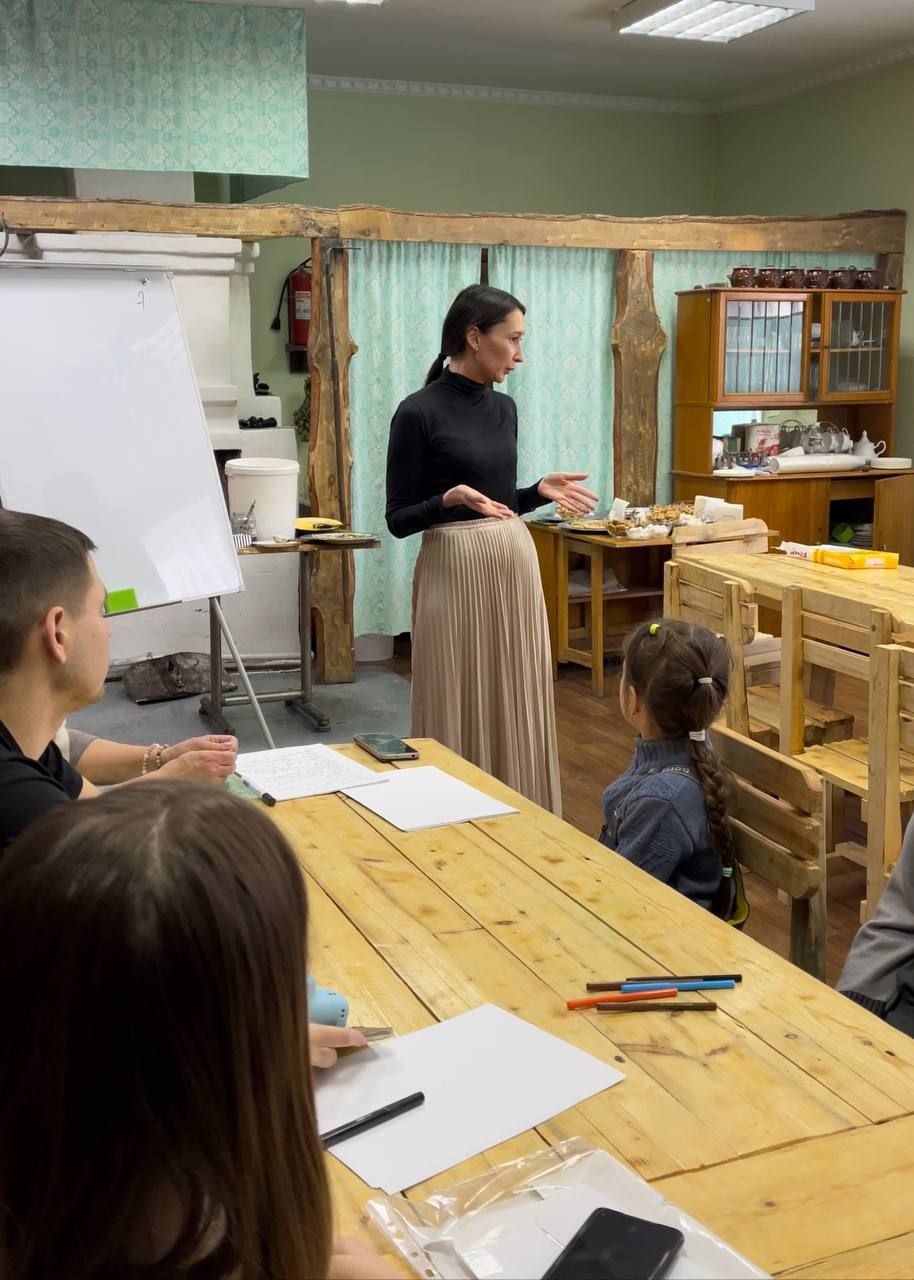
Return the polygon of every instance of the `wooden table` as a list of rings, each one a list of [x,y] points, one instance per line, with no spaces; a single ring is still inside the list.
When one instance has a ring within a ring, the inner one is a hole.
[[[519,815],[406,835],[339,795],[282,804],[271,812],[294,846],[309,881],[311,971],[350,997],[353,1021],[408,1032],[492,1001],[624,1071],[624,1083],[411,1191],[421,1197],[489,1167],[578,1134],[608,1150],[762,1267],[775,1273],[808,1278],[914,1275],[914,1041],[892,1030],[853,1004],[435,743],[419,741],[420,764],[433,763],[519,808]],[[586,980],[663,973],[738,971],[745,979],[734,991],[715,993],[721,1009],[713,1015],[603,1015],[566,1012],[564,999],[583,992]],[[374,1193],[335,1159],[330,1158],[338,1231],[367,1236],[362,1207]],[[384,767],[351,745],[340,750],[372,768]]]
[[[282,701],[289,709],[297,712],[319,731],[328,731],[332,720],[313,703],[311,602],[312,598],[311,584],[314,557],[321,552],[337,553],[379,548],[380,543],[375,537],[367,537],[341,543],[313,541],[303,538],[291,542],[255,545],[239,549],[238,556],[285,554],[297,554],[299,567],[298,586],[300,665],[298,688],[282,691],[262,692],[255,695],[257,703]],[[248,693],[224,695],[222,686],[223,676],[222,638],[226,628],[219,598],[212,598],[209,603],[210,645],[210,691],[200,701],[200,713],[207,718],[223,733],[234,734],[234,730],[223,713],[223,707],[248,703],[251,699]],[[273,743],[267,730],[263,727],[268,746],[272,749]]]
[[[914,568],[902,564],[896,569],[846,570],[795,559],[778,553],[762,555],[703,556],[698,551],[689,557],[707,570],[731,578],[741,578],[754,588],[759,605],[780,611],[783,592],[789,586],[805,587],[844,597],[852,595],[854,599],[888,611],[893,615],[896,631],[914,630]]]

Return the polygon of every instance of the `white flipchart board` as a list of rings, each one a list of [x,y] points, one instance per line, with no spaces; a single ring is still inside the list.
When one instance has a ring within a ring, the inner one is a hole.
[[[166,271],[4,265],[0,259],[0,501],[4,507],[55,517],[82,529],[97,544],[97,568],[109,592],[134,591],[138,609],[240,591],[242,582],[221,485],[171,281]]]

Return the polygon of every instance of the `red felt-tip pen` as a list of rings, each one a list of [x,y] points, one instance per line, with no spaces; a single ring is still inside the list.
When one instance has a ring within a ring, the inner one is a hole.
[[[648,999],[669,998],[675,998],[678,993],[676,988],[667,988],[647,991],[606,995],[593,995],[566,1001],[566,1008],[570,1010],[579,1010],[593,1008],[600,1004],[621,1004]]]

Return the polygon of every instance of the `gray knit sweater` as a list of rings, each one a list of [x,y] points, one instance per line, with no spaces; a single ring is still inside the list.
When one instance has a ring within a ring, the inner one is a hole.
[[[712,850],[704,797],[699,780],[692,768],[688,738],[647,742],[639,737],[635,743],[635,757],[631,767],[603,792],[604,824],[600,839],[602,843],[658,879],[664,881],[703,907],[709,907],[723,875],[720,857]]]
[[[914,961],[914,819],[907,826],[900,857],[885,888],[873,918],[858,931],[837,984],[837,989],[878,1015],[884,1015],[897,990],[899,971]]]

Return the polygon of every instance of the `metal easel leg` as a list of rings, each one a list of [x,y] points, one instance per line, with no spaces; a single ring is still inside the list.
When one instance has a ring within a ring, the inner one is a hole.
[[[275,744],[265,720],[255,692],[229,629],[218,597],[212,597],[210,601],[211,683],[210,695],[201,699],[200,712],[209,718],[224,732],[233,732],[222,714],[222,671],[221,640],[224,636],[237,669],[238,675],[257,720],[263,737],[269,749],[275,749]]]
[[[311,657],[312,634],[311,625],[313,554],[309,552],[299,552],[299,624],[300,646],[300,692],[285,701],[286,707],[296,712],[312,724],[314,728],[321,732],[327,731],[331,724],[330,717],[313,703],[313,679]]]

